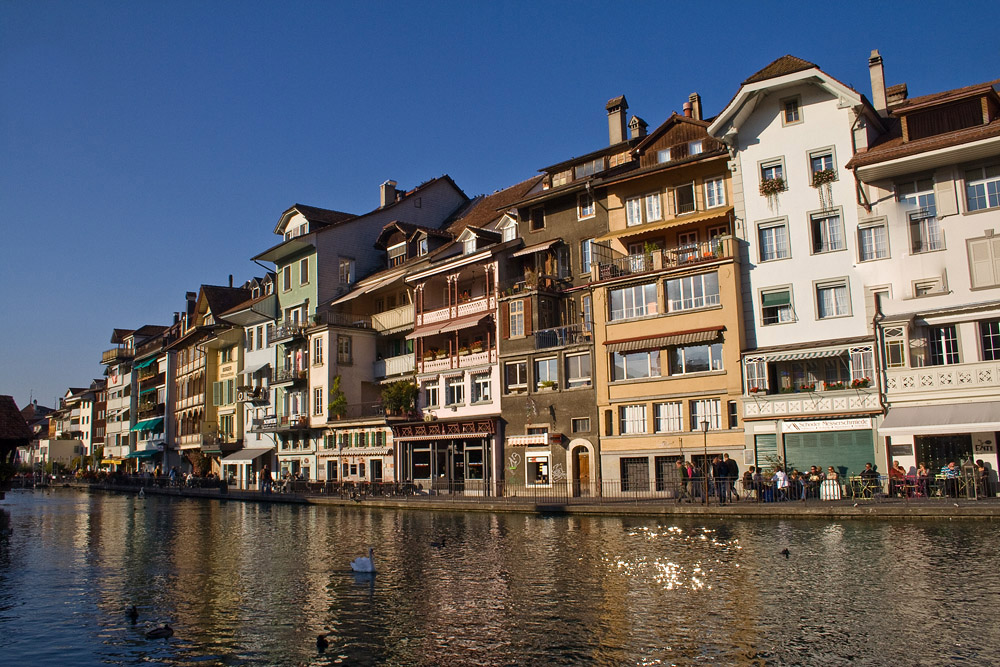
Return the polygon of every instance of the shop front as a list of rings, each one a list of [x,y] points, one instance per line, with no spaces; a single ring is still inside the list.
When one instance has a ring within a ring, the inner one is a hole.
[[[258,488],[259,480],[259,475],[264,465],[267,465],[274,447],[265,448],[246,448],[229,455],[222,459],[223,478],[230,484],[242,489]]]
[[[814,465],[824,470],[832,466],[842,476],[858,475],[865,467],[865,463],[872,463],[883,474],[888,473],[885,452],[877,452],[875,440],[875,416],[834,419],[786,419],[769,422],[758,422],[746,425],[752,436],[757,465],[765,469],[781,464],[788,470],[797,469],[804,472]]]
[[[398,424],[393,426],[393,437],[398,446],[400,460],[399,475],[403,481],[414,484],[418,490],[435,493],[451,493],[482,496],[494,495],[500,478],[497,445],[497,423],[495,419],[464,420]]]

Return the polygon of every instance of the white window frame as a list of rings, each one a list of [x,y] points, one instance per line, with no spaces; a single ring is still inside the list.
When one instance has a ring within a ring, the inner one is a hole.
[[[811,247],[811,255],[842,251],[847,249],[842,211],[839,207],[828,211],[809,213],[809,222]]]
[[[873,221],[868,221],[858,224],[858,248],[859,262],[871,262],[890,258],[888,227],[885,218]],[[873,254],[866,256],[866,249],[870,249]],[[879,243],[879,236],[881,240],[881,247]]]
[[[671,313],[717,306],[721,304],[721,296],[717,272],[714,271],[665,280],[666,312]],[[672,284],[677,284],[680,299],[672,299],[670,296]],[[711,287],[711,279],[706,284],[706,276],[714,280],[714,294],[709,291]]]
[[[683,423],[683,401],[670,401],[654,403],[654,433],[660,433],[681,432],[684,430]]]
[[[611,372],[611,382],[618,382],[632,380],[638,380],[661,377],[660,349],[653,350],[637,351],[624,353],[620,352],[614,352],[610,354]],[[645,370],[633,375],[629,374],[629,357],[641,358],[646,357]],[[617,358],[621,358],[621,364],[616,363]],[[621,368],[621,376],[619,376],[619,368]]]
[[[594,238],[585,239],[580,243],[581,251],[581,273],[586,274],[591,273],[593,253],[593,244]]]
[[[672,159],[671,156],[671,148],[668,147],[657,151],[657,162],[660,164],[668,162]]]
[[[694,156],[700,154],[704,152],[704,147],[703,140],[695,140],[688,143],[688,156]]]
[[[424,383],[423,387],[424,391],[426,407],[431,408],[440,406],[440,384],[438,380],[434,380],[429,382]]]
[[[797,95],[780,100],[781,109],[780,114],[783,126],[797,125],[803,122],[803,118],[801,101],[801,97]],[[789,111],[793,111],[795,117],[789,120]],[[795,106],[790,108],[790,104]]]
[[[592,385],[592,377],[593,373],[590,352],[575,354],[565,354],[565,364],[566,370],[565,375],[567,388],[588,387]],[[586,373],[583,372],[584,360],[586,365]]]
[[[690,181],[692,182],[674,186],[672,189],[672,200],[675,216],[680,216],[695,212],[698,210],[696,191],[696,185],[694,181]],[[691,195],[690,209],[681,211],[681,204],[679,200],[679,193],[683,191],[685,192],[689,191]]]
[[[704,180],[705,204],[705,208],[709,209],[726,205],[725,177],[720,176],[715,178],[708,178]]]
[[[527,361],[523,360],[513,361],[504,363],[504,377],[505,389],[507,393],[521,393],[527,390],[528,384]],[[521,369],[517,373],[519,381],[515,384],[510,383],[510,370],[512,367]]]
[[[314,387],[313,392],[313,399],[314,405],[313,410],[313,414],[317,416],[324,414],[325,409],[323,387]]]
[[[577,214],[578,220],[590,219],[596,216],[596,207],[594,197],[588,192],[584,192],[577,195]]]
[[[702,430],[702,421],[709,421],[709,426],[708,430],[722,430],[722,417],[721,400],[717,398],[710,399],[698,399],[689,401],[690,429],[693,432]]]
[[[628,435],[645,434],[648,428],[645,404],[628,404],[618,406],[619,430],[619,435]]]
[[[480,373],[472,377],[472,403],[489,403],[492,399],[491,377],[489,373]]]
[[[450,377],[445,382],[445,405],[449,407],[454,406],[464,405],[465,401],[465,380],[464,376]]]
[[[968,213],[992,209],[1000,207],[1000,164],[988,165],[965,170],[965,182],[966,206]],[[972,202],[982,200],[982,205],[973,206]]]
[[[847,277],[814,282],[813,289],[816,307],[815,315],[817,320],[826,320],[852,316],[852,308],[850,288]],[[832,302],[826,303],[823,296],[832,290]],[[836,297],[841,289],[843,294],[843,303]],[[832,306],[833,310],[823,314],[827,306]]]
[[[788,180],[784,162],[784,157],[779,157],[759,161],[758,166],[758,176],[761,182],[765,180],[776,178],[782,179],[784,186],[784,190],[788,190]]]
[[[817,171],[830,169],[835,173],[834,181],[839,179],[839,173],[836,166],[836,154],[834,146],[828,146],[809,151],[807,155],[807,165],[811,186],[813,177]],[[821,160],[818,170],[814,164],[814,160]]]
[[[643,213],[645,217],[644,221],[647,223],[663,220],[661,195],[659,191],[643,195]]]
[[[626,222],[628,227],[637,226],[643,224],[642,198],[638,196],[626,198],[625,202],[626,214]]]
[[[533,364],[534,368],[534,384],[536,391],[542,388],[542,382],[554,382],[554,388],[559,389],[559,366],[557,357],[544,357],[546,358],[535,359]]]
[[[519,299],[510,301],[508,305],[509,330],[509,336],[512,338],[525,336],[525,324],[524,301]]]
[[[312,365],[322,365],[323,361],[323,339],[320,335],[313,339],[313,344]]]
[[[300,286],[309,284],[309,257],[305,257],[300,260],[299,265],[300,276],[299,283]]]
[[[609,313],[609,321],[617,321],[649,316],[658,314],[657,291],[655,283],[645,283],[610,290],[608,301]],[[621,294],[622,307],[616,310],[612,309],[617,293]]]
[[[341,284],[350,285],[354,283],[356,277],[355,272],[355,260],[351,258],[341,257],[338,262],[338,275]]]
[[[758,260],[760,263],[778,261],[792,258],[791,247],[787,217],[778,219],[762,221],[757,223]],[[778,229],[783,230],[783,245],[779,244],[779,238],[776,232],[773,239],[773,243],[770,247],[774,248],[774,257],[765,257],[765,247],[769,247],[765,243],[761,232],[766,233]]]

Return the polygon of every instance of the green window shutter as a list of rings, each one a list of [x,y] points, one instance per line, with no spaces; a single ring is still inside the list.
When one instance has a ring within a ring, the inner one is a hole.
[[[221,404],[222,387],[222,382],[213,382],[213,405],[217,406]]]
[[[790,293],[787,290],[783,291],[762,293],[762,307],[771,307],[789,305],[790,303]]]

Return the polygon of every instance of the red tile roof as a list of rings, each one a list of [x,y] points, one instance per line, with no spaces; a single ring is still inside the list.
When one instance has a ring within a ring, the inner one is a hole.
[[[939,149],[949,147],[993,137],[1000,136],[1000,118],[989,124],[904,142],[902,137],[897,136],[854,156],[845,166],[850,169]]]
[[[815,68],[819,69],[817,65],[791,55],[786,55],[777,59],[745,80],[742,85],[750,84],[808,69]]]

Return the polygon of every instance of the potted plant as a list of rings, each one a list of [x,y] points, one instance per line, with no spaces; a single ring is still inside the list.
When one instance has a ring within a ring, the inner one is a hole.
[[[547,380],[539,383],[539,389],[549,391],[555,389],[557,385],[557,382],[552,380]]]
[[[435,352],[435,358],[441,360],[439,359],[443,359],[447,358],[448,354],[446,350],[440,349],[441,350],[436,349]]]
[[[459,347],[458,352],[459,356],[465,356],[469,355],[470,351],[469,347],[465,345],[463,345]]]
[[[328,404],[329,413],[337,419],[343,418],[347,410],[347,400],[346,396],[341,388],[341,375],[334,376],[333,384],[330,390],[330,400]]]
[[[833,390],[841,390],[845,388],[845,384],[842,382],[824,382],[824,389],[828,391]]]
[[[437,348],[428,348],[424,353],[423,357],[424,361],[432,361],[435,357],[437,352]]]
[[[761,181],[760,186],[760,194],[767,198],[769,209],[773,210],[777,207],[778,194],[785,190],[785,183],[783,178],[766,178]]]
[[[865,378],[854,379],[851,383],[851,387],[856,389],[859,388],[866,388],[870,386],[870,381],[871,381],[869,377],[863,377]]]
[[[762,393],[766,392],[766,388],[762,387],[754,386],[749,389],[749,393],[753,394]]]
[[[825,210],[833,207],[832,194],[832,183],[837,177],[835,169],[822,169],[813,173],[812,187],[816,188],[819,195],[821,208]]]
[[[473,353],[480,353],[484,351],[484,344],[481,338],[473,341],[470,347],[470,351]]]
[[[415,383],[405,380],[401,380],[388,385],[381,391],[382,403],[387,414],[394,415],[398,415],[408,413],[413,411],[415,407],[419,389]]]

